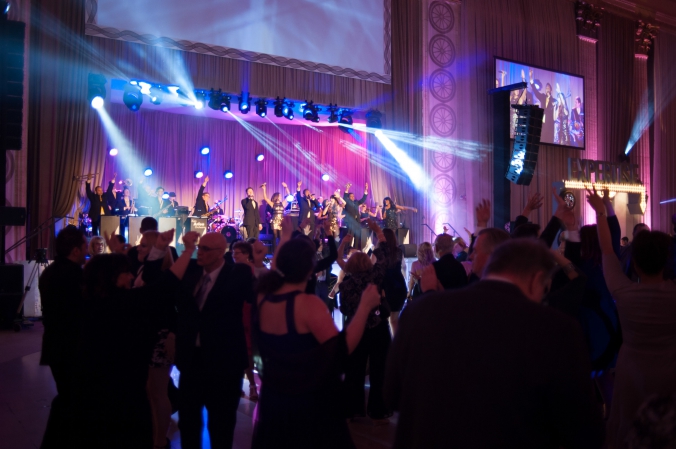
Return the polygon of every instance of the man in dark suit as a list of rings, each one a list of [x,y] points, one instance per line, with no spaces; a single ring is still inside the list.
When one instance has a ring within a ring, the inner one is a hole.
[[[319,207],[318,201],[313,198],[309,189],[304,189],[301,195],[301,187],[302,183],[300,180],[297,184],[297,193],[296,195],[299,208],[298,225],[301,226],[304,220],[309,219],[309,228],[304,229],[303,232],[313,238],[315,233],[315,222],[314,209]]]
[[[538,87],[535,83],[533,77],[533,69],[529,69],[530,88],[534,95],[540,103],[540,107],[544,110],[543,121],[541,135],[541,141],[545,143],[553,143],[554,141],[555,105],[556,101],[552,94],[552,85],[546,82],[544,93],[540,92]]]
[[[191,215],[196,217],[200,217],[205,214],[209,211],[210,203],[209,205],[210,198],[210,194],[204,191],[207,184],[209,180],[209,176],[204,177],[204,181],[200,187],[197,194],[194,207]]]
[[[193,449],[202,448],[202,409],[206,406],[209,418],[208,426],[212,448],[230,448],[232,444],[244,370],[249,364],[242,317],[243,302],[254,300],[253,275],[250,267],[242,264],[225,265],[224,255],[227,241],[221,233],[208,233],[200,238],[196,261],[192,261],[183,279],[178,301],[178,329],[176,339],[176,365],[182,374],[179,385],[180,429],[183,449]]]
[[[111,208],[109,204],[114,201],[113,193],[113,189],[117,173],[115,173],[104,195],[103,190],[101,186],[96,186],[93,193],[91,189],[91,176],[88,176],[86,183],[86,195],[90,202],[90,207],[88,214],[92,222],[92,235],[99,235],[101,216],[113,215]]]
[[[345,217],[344,220],[349,232],[354,237],[352,247],[361,250],[362,246],[361,237],[361,227],[359,207],[362,204],[366,201],[368,193],[368,184],[366,182],[363,197],[359,200],[355,200],[355,193],[349,193],[349,190],[352,184],[347,184],[343,198],[346,204],[344,207],[344,213]]]
[[[400,411],[394,448],[600,448],[604,438],[604,423],[593,389],[589,359],[580,327],[574,320],[557,311],[544,307],[540,303],[549,286],[555,264],[548,250],[542,243],[532,239],[513,239],[495,249],[486,267],[481,281],[464,289],[430,293],[412,302],[403,313],[389,356],[385,385],[386,398],[394,408]],[[434,386],[434,394],[420,394],[421,383]]]
[[[73,381],[76,370],[76,356],[80,338],[81,313],[84,307],[82,295],[83,272],[82,268],[87,252],[87,242],[83,233],[73,226],[69,226],[60,231],[56,239],[56,259],[44,271],[40,277],[38,285],[41,297],[44,329],[42,350],[40,364],[50,366],[56,385],[57,395],[52,402],[49,418],[43,439],[42,448],[66,448],[72,436],[67,425],[67,416],[73,397],[74,385]]]
[[[258,204],[254,198],[254,190],[250,187],[246,189],[247,197],[241,200],[241,204],[243,209],[243,225],[247,234],[246,238],[253,238],[257,239],[262,228]]]

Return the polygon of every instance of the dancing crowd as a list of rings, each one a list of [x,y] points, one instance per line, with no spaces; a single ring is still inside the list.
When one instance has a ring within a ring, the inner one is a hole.
[[[266,262],[267,248],[256,237],[228,244],[222,233],[185,232],[180,257],[170,245],[175,231],[159,232],[154,218],[143,219],[141,244],[133,248],[114,234],[89,245],[81,230],[67,226],[56,236],[56,260],[45,269],[39,281],[45,328],[41,364],[50,366],[57,388],[41,447],[46,448],[170,448],[168,433],[172,414],[178,409],[182,449],[201,448],[205,407],[211,448],[232,448],[241,396],[255,401],[252,448],[355,448],[348,424],[356,418],[384,425],[398,412],[394,448],[667,448],[676,446],[676,237],[638,225],[629,244],[621,246],[620,226],[607,191],[586,196],[596,215],[598,224],[579,227],[576,215],[559,197],[555,214],[542,231],[527,216],[542,205],[542,196],[534,194],[510,232],[488,226],[491,204],[484,199],[476,208],[477,227],[467,241],[444,233],[418,247],[417,258],[405,279],[403,252],[390,225],[382,229],[365,210],[360,213],[373,236],[373,249],[355,243],[351,233],[338,242],[334,219],[327,219],[319,231],[307,234],[309,223],[279,216],[273,259]],[[357,221],[360,203],[348,194],[332,198],[323,208],[330,217],[334,206],[346,207]],[[170,375],[173,365],[181,372],[177,390]],[[310,205],[309,191],[299,193],[299,203]],[[342,312],[343,326],[335,326],[334,310]],[[249,383],[249,395],[241,392],[245,375]],[[389,202],[386,209],[395,216],[398,207]],[[270,202],[285,206],[276,192]],[[335,262],[341,268],[338,277],[331,274]]]

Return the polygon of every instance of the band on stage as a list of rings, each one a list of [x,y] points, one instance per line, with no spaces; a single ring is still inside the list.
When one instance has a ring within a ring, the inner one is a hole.
[[[239,239],[258,238],[268,241],[273,253],[281,236],[281,225],[284,216],[297,217],[298,230],[315,239],[339,238],[348,233],[353,235],[353,247],[365,249],[374,242],[366,224],[368,218],[380,221],[381,227],[396,230],[407,225],[401,213],[407,211],[418,212],[415,208],[398,205],[388,196],[379,204],[372,202],[368,206],[369,186],[366,182],[363,192],[350,191],[352,184],[346,184],[343,195],[338,188],[328,198],[318,197],[300,181],[296,183],[296,193],[292,195],[287,184],[282,182],[283,193],[275,192],[269,197],[267,182],[258,187],[262,194],[257,196],[254,187],[248,187],[232,216],[225,215],[224,204],[229,197],[214,202],[206,188],[210,177],[205,177],[199,188],[192,207],[180,205],[175,192],[165,190],[161,185],[151,189],[142,179],[138,182],[137,197],[132,197],[130,188],[134,182],[129,178],[116,183],[117,173],[115,173],[104,191],[102,186],[98,185],[91,191],[92,174],[83,176],[86,181],[86,195],[90,205],[87,213],[80,214],[80,226],[89,235],[100,235],[101,219],[106,216],[119,216],[120,233],[129,226],[129,218],[151,216],[158,220],[170,219],[175,226],[178,243],[182,232],[191,230],[193,219],[201,219],[203,232],[220,232],[225,235],[229,243]],[[331,235],[324,235],[323,223],[326,219],[330,224]]]

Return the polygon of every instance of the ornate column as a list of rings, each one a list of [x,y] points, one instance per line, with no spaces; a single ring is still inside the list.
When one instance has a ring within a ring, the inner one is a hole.
[[[585,152],[582,157],[586,159],[597,160],[598,156],[597,146],[598,142],[597,102],[597,50],[598,32],[604,9],[585,2],[581,1],[576,4],[576,19],[579,53],[579,63],[580,71],[585,79],[584,103],[585,123]],[[596,222],[596,217],[592,208],[585,201],[585,206],[581,208],[581,224],[592,224]]]
[[[632,133],[632,139],[638,137],[630,154],[631,162],[639,164],[641,181],[646,185],[648,199],[646,209],[641,221],[651,226],[651,215],[652,209],[650,203],[651,193],[651,166],[649,137],[647,133],[651,121],[648,100],[648,76],[647,69],[648,55],[654,38],[659,30],[657,26],[638,20],[637,24],[635,40],[634,79],[634,86],[633,95],[635,107],[635,118]]]
[[[423,131],[426,143],[424,155],[424,166],[431,182],[426,198],[425,217],[424,222],[438,234],[443,232],[444,223],[451,223],[460,233],[466,224],[466,206],[464,201],[457,201],[459,196],[465,191],[465,186],[456,184],[457,172],[463,162],[458,160],[453,151],[451,142],[457,137],[456,51],[459,34],[459,25],[460,3],[456,2],[426,0],[424,9],[423,38]],[[424,227],[421,241],[431,241],[433,236],[428,228]]]

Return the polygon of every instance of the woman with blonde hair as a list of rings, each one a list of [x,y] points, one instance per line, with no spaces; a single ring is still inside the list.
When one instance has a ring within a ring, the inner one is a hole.
[[[106,246],[104,237],[99,236],[95,236],[91,238],[88,247],[88,252],[90,259],[95,256],[105,253]]]
[[[418,293],[414,294],[414,290],[419,293],[419,289],[415,288],[421,278],[424,269],[431,265],[436,259],[434,255],[434,251],[430,242],[424,242],[419,245],[417,252],[417,260],[412,263],[409,275],[408,289],[409,293],[408,299],[413,299],[413,297],[418,295]]]

